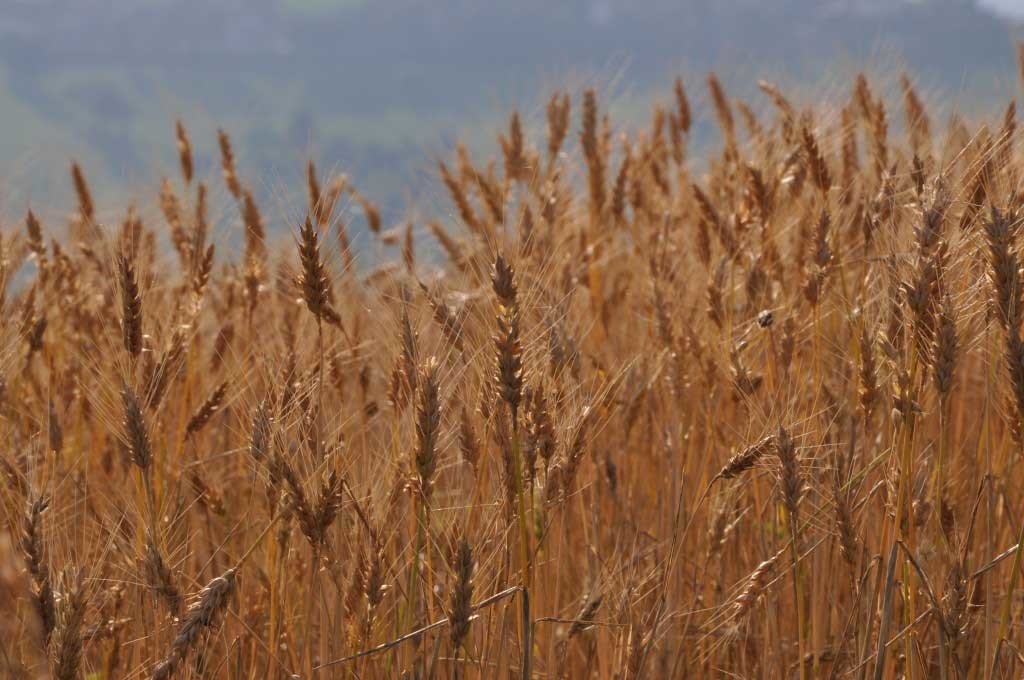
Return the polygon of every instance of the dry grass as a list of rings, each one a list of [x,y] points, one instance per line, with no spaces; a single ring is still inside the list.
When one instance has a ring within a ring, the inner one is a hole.
[[[182,173],[125,213],[94,203],[82,167],[70,166],[79,204],[64,225],[39,220],[40,207],[1,233],[5,329],[0,337],[0,429],[3,433],[0,547],[0,672],[4,677],[177,678],[591,677],[1008,678],[1024,674],[1018,544],[1024,534],[1024,358],[1021,238],[1024,169],[1012,104],[990,124],[938,126],[908,77],[901,80],[901,102],[886,103],[859,77],[848,100],[809,109],[762,82],[772,114],[758,121],[755,104],[732,101],[718,78],[708,77],[707,112],[721,128],[722,149],[692,161],[686,147],[694,114],[682,82],[646,130],[617,135],[594,92],[552,95],[540,139],[515,113],[499,141],[504,158],[480,164],[462,147],[439,167],[453,213],[425,225],[443,254],[438,266],[418,252],[412,224],[387,230],[373,204],[343,176],[321,176],[312,162],[306,168],[308,207],[277,242],[237,167],[231,139],[219,131],[222,179],[201,177],[185,126],[175,126]],[[345,207],[359,203],[385,265],[359,270],[347,230]],[[244,246],[238,256],[216,240],[231,231]],[[225,220],[210,217],[219,196],[229,203]]]

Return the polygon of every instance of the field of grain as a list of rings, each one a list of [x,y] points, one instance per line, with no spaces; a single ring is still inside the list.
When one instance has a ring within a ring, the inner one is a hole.
[[[281,678],[1015,678],[1024,673],[1019,541],[1024,534],[1024,276],[1021,265],[1024,165],[1013,101],[987,121],[932,115],[908,77],[892,102],[860,76],[838,102],[801,102],[762,82],[770,116],[731,98],[713,74],[698,86],[720,131],[711,152],[687,156],[693,113],[682,81],[643,130],[616,129],[594,91],[554,94],[535,132],[512,114],[495,160],[475,159],[462,147],[437,165],[450,213],[390,229],[348,178],[307,167],[308,206],[279,226],[236,171],[231,138],[196,140],[178,123],[180,170],[130,207],[95,204],[84,167],[70,165],[78,203],[63,222],[47,204],[3,225],[0,423],[0,675],[11,678]],[[345,224],[357,207],[367,215],[373,244],[355,253]],[[195,176],[193,144],[220,150],[222,173]],[[225,198],[214,220],[210,196]]]

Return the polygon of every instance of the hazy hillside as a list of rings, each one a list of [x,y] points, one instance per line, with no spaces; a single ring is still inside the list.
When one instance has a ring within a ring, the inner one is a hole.
[[[147,181],[162,170],[174,117],[186,118],[205,151],[212,151],[213,127],[220,124],[234,132],[246,175],[260,178],[263,192],[274,196],[285,179],[293,178],[305,153],[313,148],[321,165],[345,169],[395,218],[409,191],[423,185],[432,155],[448,147],[455,135],[489,137],[498,113],[515,106],[536,112],[544,93],[554,85],[587,83],[606,86],[627,118],[646,117],[646,106],[633,112],[629,102],[646,98],[651,88],[666,88],[675,72],[698,78],[711,68],[748,87],[758,77],[818,83],[850,63],[906,64],[926,90],[940,88],[957,95],[961,105],[989,98],[1013,78],[1010,30],[1002,21],[964,1],[894,2],[887,0],[692,0],[688,2],[604,0],[504,3],[404,0],[201,0],[46,0],[8,3],[0,17],[0,161],[6,169],[0,194],[19,213],[26,196],[66,192],[65,161],[70,149],[80,156],[100,190]]]

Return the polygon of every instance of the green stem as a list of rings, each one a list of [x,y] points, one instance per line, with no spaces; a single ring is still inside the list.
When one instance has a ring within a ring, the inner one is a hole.
[[[528,525],[526,519],[526,507],[518,430],[513,429],[513,448],[516,490],[518,498],[518,508],[520,535],[521,572],[522,585],[525,589],[532,583],[532,571],[529,558],[530,550],[530,543]]]
[[[989,678],[995,677],[995,670],[998,666],[998,655],[1001,644],[1005,638],[1009,627],[1012,611],[1012,604],[1014,597],[1018,575],[1021,564],[1021,546],[1024,541],[1024,521],[1022,521],[1012,568],[1006,596],[1003,603],[1001,619],[998,635],[995,641],[995,648]]]
[[[799,557],[797,543],[798,536],[795,514],[787,513],[791,536],[791,548],[793,564],[793,577],[795,606],[797,615],[798,653],[799,674],[800,680],[805,680],[805,641],[804,637],[805,617],[803,609],[802,580],[800,576]]]
[[[522,641],[523,667],[523,677],[529,677],[529,661],[532,657],[532,646],[531,623],[528,619],[529,593],[532,582],[532,570],[530,562],[530,542],[529,533],[526,517],[526,509],[519,439],[516,419],[513,413],[513,451],[515,474],[515,482],[517,487],[519,524],[520,533],[521,585],[522,589],[521,596],[526,612],[520,619],[520,637]]]

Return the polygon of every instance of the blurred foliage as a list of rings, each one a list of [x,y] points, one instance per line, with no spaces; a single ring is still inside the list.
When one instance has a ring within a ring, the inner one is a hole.
[[[380,204],[388,221],[402,219],[409,192],[427,187],[435,155],[458,139],[488,139],[506,110],[520,108],[528,124],[540,124],[543,98],[555,87],[597,85],[625,121],[647,121],[649,98],[677,73],[694,82],[714,68],[728,86],[767,77],[796,87],[848,82],[846,64],[875,63],[891,81],[902,67],[914,74],[925,93],[942,90],[946,108],[971,109],[1015,87],[1011,30],[965,1],[784,0],[768,3],[740,0],[645,1],[579,0],[494,3],[459,0],[181,0],[47,1],[9,6],[0,19],[0,161],[7,170],[0,191],[3,212],[20,212],[30,197],[65,191],[66,154],[81,156],[100,195],[131,188],[165,172],[174,118],[182,117],[195,132],[201,170],[216,172],[214,129],[223,125],[236,139],[242,169],[265,194],[287,207],[290,200],[276,189],[298,172],[305,156],[312,153],[321,165],[348,172]],[[731,94],[759,101],[755,92],[729,90]],[[70,144],[75,139],[90,139],[87,149]]]

